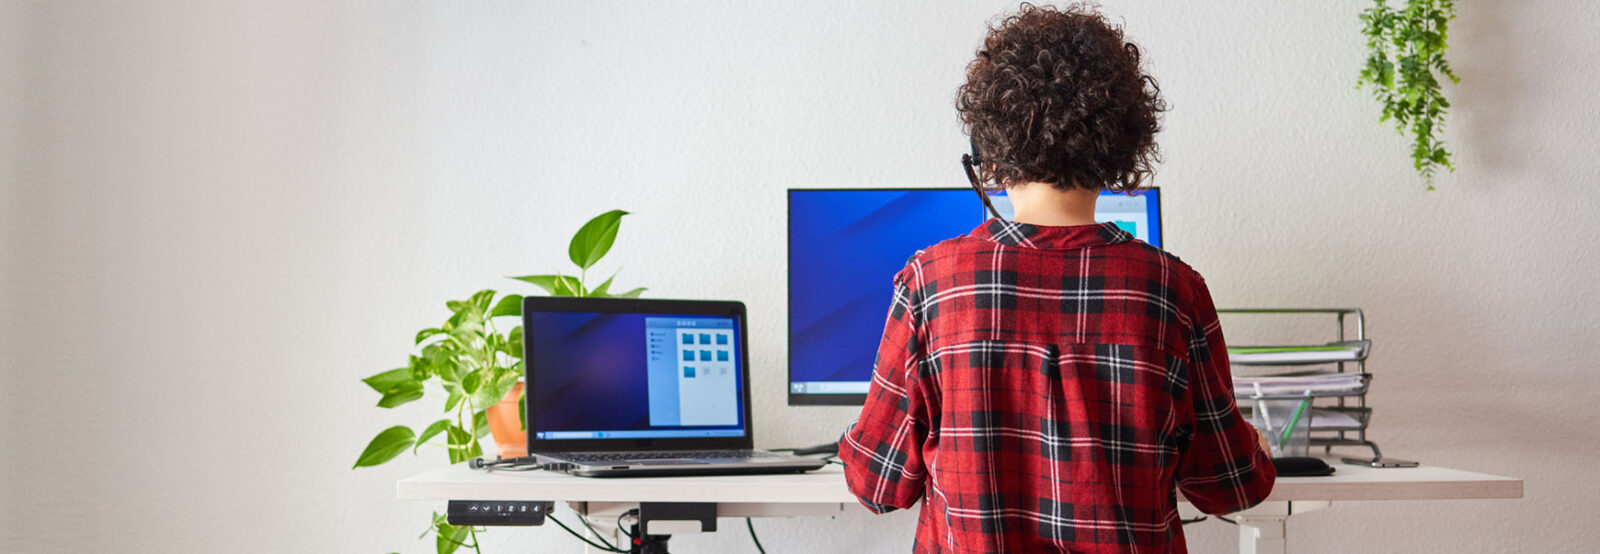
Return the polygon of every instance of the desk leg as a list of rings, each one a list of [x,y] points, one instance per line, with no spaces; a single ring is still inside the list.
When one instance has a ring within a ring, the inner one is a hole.
[[[1292,515],[1327,508],[1332,503],[1324,501],[1295,501],[1293,502],[1267,502],[1234,515],[1239,527],[1239,550],[1241,554],[1285,554],[1287,550],[1286,521]]]
[[[1286,554],[1286,522],[1288,515],[1282,516],[1242,516],[1238,518],[1239,532],[1239,550],[1241,554]]]

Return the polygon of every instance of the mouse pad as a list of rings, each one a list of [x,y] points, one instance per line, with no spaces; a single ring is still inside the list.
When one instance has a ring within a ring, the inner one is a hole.
[[[1278,476],[1283,477],[1320,476],[1332,475],[1336,469],[1317,457],[1280,457],[1272,458],[1272,462],[1277,471]]]

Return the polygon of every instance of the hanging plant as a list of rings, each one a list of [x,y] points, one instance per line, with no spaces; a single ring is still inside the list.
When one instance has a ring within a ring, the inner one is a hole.
[[[1398,132],[1412,136],[1412,165],[1432,191],[1434,175],[1439,166],[1454,171],[1451,155],[1440,138],[1446,112],[1450,105],[1441,91],[1439,75],[1459,83],[1445,58],[1448,25],[1455,17],[1454,0],[1405,0],[1404,8],[1391,8],[1382,0],[1374,0],[1375,5],[1361,13],[1369,54],[1357,85],[1368,86],[1382,107],[1380,122],[1393,121]]]

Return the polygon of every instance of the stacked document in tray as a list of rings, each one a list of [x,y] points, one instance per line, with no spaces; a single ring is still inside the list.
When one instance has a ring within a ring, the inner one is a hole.
[[[1354,430],[1362,428],[1362,422],[1348,413],[1332,410],[1312,409],[1310,417],[1311,430],[1332,430],[1347,429]]]
[[[1362,427],[1361,421],[1348,413],[1326,409],[1311,409],[1309,419],[1311,430],[1356,430]],[[1254,419],[1254,406],[1249,403],[1241,403],[1239,407],[1247,419]]]
[[[1359,393],[1365,385],[1362,373],[1322,373],[1307,375],[1285,376],[1235,376],[1233,379],[1235,395],[1239,397],[1252,397],[1257,395],[1272,396],[1299,395],[1309,391],[1314,395],[1322,396],[1348,392]]]
[[[1355,361],[1364,359],[1370,346],[1370,340],[1337,342],[1321,345],[1289,346],[1249,346],[1228,348],[1230,363],[1238,365],[1296,365]]]

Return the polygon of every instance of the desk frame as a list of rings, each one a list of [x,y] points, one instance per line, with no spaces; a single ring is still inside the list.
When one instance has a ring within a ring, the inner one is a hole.
[[[549,500],[566,502],[578,513],[592,515],[597,529],[616,534],[615,517],[643,502],[716,503],[718,517],[832,517],[851,512],[867,513],[844,486],[842,472],[834,465],[809,474],[608,479],[593,479],[541,472],[517,473],[487,473],[456,465],[400,480],[397,484],[398,498],[417,500]],[[1398,500],[1494,499],[1522,498],[1522,480],[1430,466],[1411,468],[1375,468],[1335,463],[1338,473],[1324,477],[1281,477],[1265,503],[1230,516],[1238,522],[1241,554],[1280,554],[1288,551],[1286,524],[1288,517],[1327,508],[1336,502]]]

